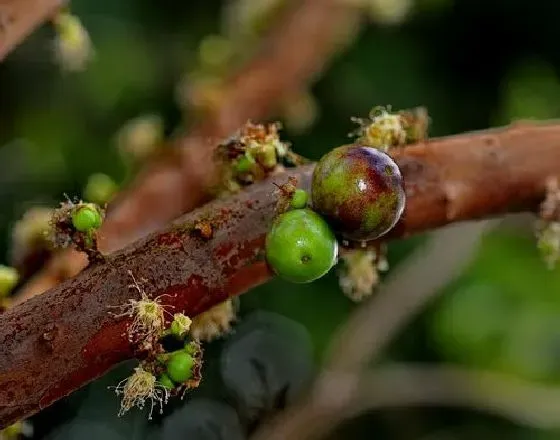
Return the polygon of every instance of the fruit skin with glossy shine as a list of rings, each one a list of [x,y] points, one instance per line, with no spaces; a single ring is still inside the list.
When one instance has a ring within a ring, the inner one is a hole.
[[[186,381],[192,377],[192,370],[195,363],[194,358],[190,354],[185,351],[181,350],[174,353],[170,356],[166,363],[166,372],[169,378],[176,383],[182,383]]]
[[[397,165],[390,156],[377,149],[360,145],[345,145],[332,150],[321,158],[313,172],[311,192],[313,209],[323,216],[336,232],[346,239],[357,241],[368,241],[381,237],[394,227],[403,213],[405,205],[405,194],[403,178]]]
[[[77,207],[74,211],[71,216],[73,226],[77,230],[81,232],[86,232],[97,229],[101,226],[102,221],[102,217],[100,212],[98,208],[93,204],[85,204]]]
[[[326,274],[337,261],[338,245],[335,235],[322,217],[310,209],[305,208],[286,212],[278,216],[274,221],[266,237],[266,257],[269,265],[278,276],[295,283],[305,283],[313,281]]]

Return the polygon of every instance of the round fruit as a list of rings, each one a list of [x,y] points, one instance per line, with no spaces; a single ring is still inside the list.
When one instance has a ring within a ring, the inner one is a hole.
[[[179,351],[172,354],[169,358],[167,362],[167,374],[171,380],[177,383],[182,383],[186,381],[192,377],[192,369],[194,365],[194,360],[192,356],[188,353],[184,351]]]
[[[290,205],[292,209],[301,209],[306,207],[308,200],[308,195],[306,191],[302,189],[296,189],[291,199]]]
[[[175,388],[175,383],[171,380],[167,374],[163,373],[158,379],[159,384],[165,388],[170,390]]]
[[[255,164],[255,159],[250,155],[246,154],[242,156],[241,156],[235,164],[235,169],[237,173],[242,174],[250,172]]]
[[[276,274],[289,281],[296,283],[306,283],[317,279],[326,274],[336,262],[338,249],[338,244],[333,232],[321,216],[309,209],[298,209],[283,213],[276,218],[266,238],[266,257],[269,264]]]
[[[75,209],[71,216],[73,226],[77,230],[81,232],[86,232],[95,229],[97,229],[101,226],[102,220],[101,214],[99,210],[95,205],[89,204],[85,204]]]
[[[0,298],[9,294],[17,284],[19,281],[19,275],[16,269],[8,266],[0,265]]]
[[[311,194],[313,209],[324,217],[338,234],[349,240],[366,241],[375,239],[385,234],[394,227],[404,211],[405,203],[405,194],[403,180],[398,166],[388,155],[377,149],[359,145],[349,145],[336,148],[323,156],[316,166],[313,174]]]

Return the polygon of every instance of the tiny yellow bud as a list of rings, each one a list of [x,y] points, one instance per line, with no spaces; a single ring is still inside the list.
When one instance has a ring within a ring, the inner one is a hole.
[[[13,289],[17,284],[19,280],[19,275],[16,269],[8,266],[0,265],[0,297],[6,297]]]

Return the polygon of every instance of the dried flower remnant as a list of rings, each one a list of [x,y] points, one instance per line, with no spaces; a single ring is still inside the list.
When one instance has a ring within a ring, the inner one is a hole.
[[[196,235],[204,240],[209,240],[213,237],[213,233],[214,233],[212,225],[209,221],[205,220],[206,221],[201,221],[197,222],[194,226],[193,231]]]
[[[540,207],[539,218],[536,223],[537,246],[545,262],[549,269],[553,269],[560,258],[560,186],[557,178],[549,178],[546,183],[546,196]]]
[[[16,222],[12,230],[11,251],[11,263],[21,271],[25,272],[29,263],[36,258],[40,261],[48,256],[52,250],[52,243],[50,239],[51,221],[53,214],[53,209],[45,207],[32,207],[24,213],[21,219]]]
[[[357,303],[370,296],[380,281],[379,272],[388,270],[388,264],[386,258],[386,245],[381,245],[374,249],[347,249],[341,252],[341,263],[339,269],[339,284],[344,294]]]
[[[248,121],[237,133],[218,147],[217,154],[220,160],[225,166],[223,173],[224,186],[228,192],[236,192],[243,186],[265,178],[270,174],[279,170],[284,159],[292,158],[288,144],[280,140],[278,132],[281,127],[279,123],[257,124]]]
[[[141,296],[140,300],[130,299],[128,305],[116,306],[124,310],[120,313],[112,315],[117,318],[120,317],[125,317],[134,318],[128,329],[129,341],[141,340],[148,345],[152,345],[153,341],[159,338],[163,333],[165,329],[165,319],[166,313],[170,315],[166,308],[168,307],[161,304],[161,296],[151,299],[133,276],[132,272],[128,273],[133,278],[133,283],[130,287],[135,289]]]
[[[399,111],[399,114],[403,123],[404,128],[406,132],[406,143],[409,144],[423,141],[427,139],[430,122],[431,121],[427,110],[425,107],[417,107],[412,109]]]
[[[349,135],[352,137],[357,137],[357,143],[367,146],[376,148],[386,152],[392,147],[406,144],[406,131],[403,117],[399,114],[390,112],[390,107],[377,106],[370,111],[368,118],[360,118],[354,117],[350,119],[359,125],[357,129]]]
[[[92,44],[88,33],[78,17],[65,10],[63,10],[54,17],[52,22],[57,34],[54,44],[55,55],[62,68],[67,71],[81,71],[85,69],[92,58],[94,53]]]
[[[160,409],[160,413],[163,413],[163,405],[168,403],[169,395],[169,391],[164,385],[157,382],[156,378],[151,372],[147,371],[141,365],[136,367],[133,374],[119,383],[116,387],[108,387],[114,389],[117,396],[122,396],[120,409],[117,416],[122,416],[135,406],[142,410],[148,401],[150,404],[150,410],[148,418],[151,419],[154,407],[159,404]]]
[[[160,116],[153,114],[147,114],[132,119],[125,123],[119,130],[116,135],[116,141],[118,150],[123,157],[134,162],[142,162],[154,154],[158,149],[164,138],[164,121]]]
[[[194,359],[194,364],[192,368],[192,375],[187,381],[182,384],[183,390],[181,397],[182,400],[188,391],[193,389],[199,387],[202,380],[203,352],[200,342],[196,339],[195,339],[185,345],[184,350],[190,354],[191,354]],[[192,329],[191,334],[192,336]]]
[[[424,107],[418,107],[413,109],[396,112],[392,112],[390,107],[377,106],[373,108],[367,118],[358,118],[354,117],[350,119],[360,126],[350,134],[350,137],[356,137],[356,142],[361,144],[380,149],[385,152],[392,148],[424,140],[427,138],[428,128],[430,120],[427,111]]]
[[[295,176],[289,176],[287,182],[283,184],[279,185],[275,184],[277,188],[275,194],[276,197],[278,198],[275,212],[277,215],[282,213],[286,211],[290,208],[293,198],[297,190],[298,180]]]
[[[193,339],[203,341],[210,341],[226,334],[231,330],[231,325],[236,319],[236,307],[233,299],[230,298],[223,302],[218,304],[206,311],[194,317],[190,329],[190,334]]]

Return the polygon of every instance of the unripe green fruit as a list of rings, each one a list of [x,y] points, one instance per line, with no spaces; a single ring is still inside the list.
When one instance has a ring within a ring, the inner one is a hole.
[[[8,266],[0,265],[0,298],[9,294],[17,284],[19,281],[19,275],[16,269]]]
[[[298,209],[278,215],[266,237],[266,257],[269,264],[276,274],[289,281],[296,283],[306,283],[317,279],[326,274],[336,262],[338,249],[338,244],[334,235],[326,222],[316,213],[309,209]]]
[[[366,241],[375,239],[385,234],[394,227],[404,211],[405,203],[405,194],[403,180],[399,168],[390,156],[375,148],[358,145],[350,145],[336,148],[323,156],[316,166],[313,175],[311,192],[313,209],[323,216],[336,232],[349,240]]]
[[[87,232],[92,230],[97,229],[101,226],[102,221],[102,217],[100,211],[95,205],[91,204],[86,204],[77,207],[71,215],[72,223],[75,229],[81,232]]]
[[[188,353],[182,350],[172,354],[167,361],[166,365],[167,369],[167,374],[171,380],[177,383],[182,383],[186,381],[192,377],[192,369],[195,362],[193,357]]]
[[[307,205],[308,199],[308,195],[306,191],[302,189],[296,189],[296,190],[292,196],[291,202],[290,203],[290,207],[293,209],[301,209],[306,207]]]
[[[169,390],[173,389],[175,388],[175,384],[166,373],[162,373],[158,379],[159,384],[165,388]]]
[[[250,155],[249,154],[245,154],[239,158],[235,164],[235,169],[237,173],[242,174],[250,172],[253,168],[253,167],[256,163],[255,159]]]

